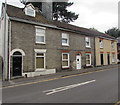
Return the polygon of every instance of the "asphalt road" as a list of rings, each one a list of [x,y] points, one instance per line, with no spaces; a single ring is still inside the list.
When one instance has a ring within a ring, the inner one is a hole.
[[[55,80],[38,83],[28,85],[20,86],[9,88],[4,88],[3,91],[3,99],[2,97],[3,103],[116,103],[118,100],[118,68],[114,68],[114,69],[107,70],[93,73],[82,75],[78,75],[73,77],[63,78]]]

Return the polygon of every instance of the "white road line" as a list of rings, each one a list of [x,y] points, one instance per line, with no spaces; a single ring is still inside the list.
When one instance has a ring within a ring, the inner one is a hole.
[[[57,88],[43,91],[43,93],[46,93],[46,95],[50,95],[58,92],[66,90],[80,86],[90,83],[95,82],[97,80],[93,80],[89,81],[81,83],[71,85]]]

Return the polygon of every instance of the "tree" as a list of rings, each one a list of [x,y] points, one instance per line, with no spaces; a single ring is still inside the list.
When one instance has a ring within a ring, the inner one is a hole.
[[[105,30],[105,33],[110,35],[116,38],[119,37],[120,37],[120,30],[118,28],[114,27],[110,29],[109,28],[106,32]]]
[[[53,20],[59,21],[62,22],[69,23],[75,21],[78,17],[80,15],[76,14],[75,13],[75,12],[68,11],[67,8],[68,7],[72,6],[73,4],[73,2],[53,2]],[[38,8],[41,12],[42,3],[40,2],[24,2],[27,0],[21,0],[22,3],[26,5],[26,4],[31,3],[36,7],[38,7]]]
[[[94,28],[90,28],[88,29],[95,31],[99,31],[97,29],[93,27]]]

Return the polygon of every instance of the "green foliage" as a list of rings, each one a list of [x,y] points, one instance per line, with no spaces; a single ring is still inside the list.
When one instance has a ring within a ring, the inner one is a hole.
[[[68,7],[72,6],[73,4],[73,2],[53,2],[53,20],[54,20],[62,22],[69,23],[75,21],[78,17],[80,15],[76,14],[75,13],[75,12],[68,11],[67,8]],[[38,8],[41,12],[42,4],[41,2],[31,2],[35,7],[39,7]],[[31,3],[29,2],[25,3],[23,4],[26,4]]]
[[[75,12],[72,12],[67,10],[67,7],[69,7],[74,4],[70,2],[71,3],[65,2],[54,2],[53,5],[53,19],[57,21],[68,23],[72,22],[77,19],[79,15],[77,14],[76,16]]]
[[[110,29],[109,28],[106,32],[105,30],[105,33],[110,35],[116,38],[119,37],[120,37],[120,30],[118,28],[114,27]]]

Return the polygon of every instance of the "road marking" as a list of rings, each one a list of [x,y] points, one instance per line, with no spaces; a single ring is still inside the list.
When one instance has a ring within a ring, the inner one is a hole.
[[[96,81],[97,80],[92,80],[90,81],[89,81],[81,83],[71,85],[57,88],[43,91],[43,93],[46,93],[46,95],[50,95],[55,93],[63,91],[74,88],[80,86],[88,84]]]
[[[21,84],[18,84],[11,86],[0,87],[0,88],[4,89],[8,88],[12,88],[22,86],[34,84],[39,83],[50,81],[55,80],[66,78],[72,77],[85,75],[94,73],[99,72],[107,71],[108,70],[112,70],[110,69],[105,69],[103,70],[93,71],[85,73],[77,74],[72,75],[63,77],[52,78],[50,79],[44,80],[33,82],[29,82]],[[116,66],[115,68],[117,68]]]

